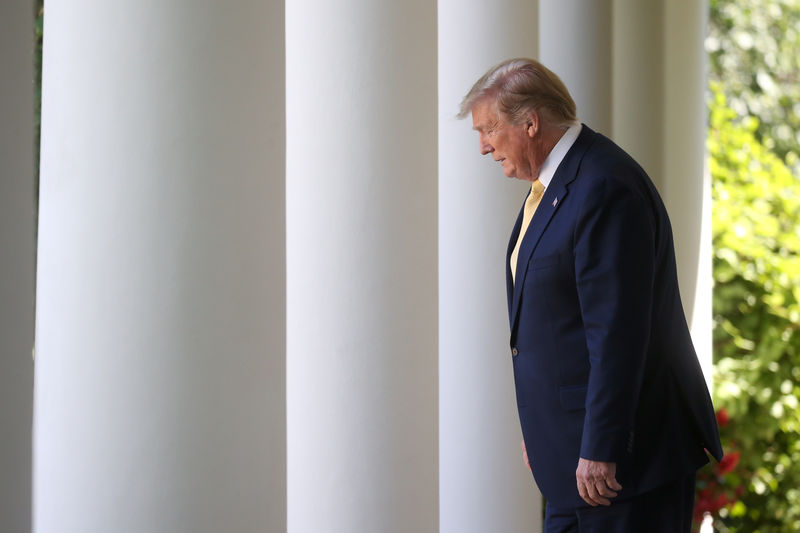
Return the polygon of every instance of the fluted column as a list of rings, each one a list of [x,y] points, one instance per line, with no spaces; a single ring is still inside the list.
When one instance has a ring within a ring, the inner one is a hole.
[[[33,394],[33,363],[31,358],[34,330],[34,302],[35,240],[33,127],[34,121],[33,94],[33,3],[21,1],[0,2],[0,124],[0,433],[0,532],[30,532],[31,496],[31,434]]]
[[[494,161],[479,154],[477,134],[471,130],[471,119],[455,120],[460,101],[474,82],[491,66],[510,57],[537,57],[538,31],[536,2],[517,0],[459,2],[454,0],[440,0],[438,37],[439,67],[439,345],[440,533],[481,533],[489,531],[516,533],[541,531],[541,499],[529,470],[523,464],[520,450],[521,434],[515,402],[509,340],[504,261],[509,234],[526,193],[526,184],[506,178]]]
[[[284,83],[283,3],[131,0],[102,4],[86,0],[48,3],[45,24],[41,196],[36,340],[34,526],[37,533],[279,532],[285,529]]]
[[[288,482],[288,528],[290,532],[432,532],[438,527],[437,403],[436,72],[436,4],[422,0],[399,2],[299,0],[287,3],[287,114]]]
[[[612,0],[539,0],[539,15],[540,21],[539,48],[540,60],[563,80],[575,100],[579,119],[595,130],[606,134],[610,133],[612,118],[611,110],[612,96],[611,76],[612,58]]]

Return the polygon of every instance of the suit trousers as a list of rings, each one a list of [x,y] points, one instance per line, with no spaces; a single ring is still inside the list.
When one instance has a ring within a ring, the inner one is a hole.
[[[626,500],[617,502],[612,501],[610,506],[571,508],[559,508],[546,504],[544,533],[690,533],[693,514],[695,486],[695,472],[687,476]]]

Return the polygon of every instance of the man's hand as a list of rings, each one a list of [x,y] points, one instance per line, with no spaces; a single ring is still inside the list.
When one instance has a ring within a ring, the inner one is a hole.
[[[523,460],[526,466],[530,469],[530,465],[529,460],[527,453],[525,444],[524,439],[523,439],[521,443],[522,455]]]
[[[592,506],[602,505],[607,506],[611,504],[610,498],[615,498],[622,487],[615,478],[616,472],[616,463],[592,461],[580,457],[576,473],[577,485],[578,491],[582,499]]]

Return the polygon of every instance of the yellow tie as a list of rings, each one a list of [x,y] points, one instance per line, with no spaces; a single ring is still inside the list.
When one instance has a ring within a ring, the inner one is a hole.
[[[518,238],[514,249],[510,258],[510,263],[512,278],[515,282],[516,269],[519,251],[523,238],[543,195],[545,187],[538,179],[532,184],[530,193],[524,205],[523,218]]]

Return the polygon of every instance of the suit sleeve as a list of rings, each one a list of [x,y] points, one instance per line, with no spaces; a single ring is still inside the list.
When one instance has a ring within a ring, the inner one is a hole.
[[[634,419],[642,378],[651,325],[655,253],[655,220],[648,200],[628,184],[614,178],[597,179],[584,205],[575,230],[574,246],[576,281],[590,363],[585,415],[580,454],[583,458],[596,461],[617,462],[627,453],[633,434]]]

